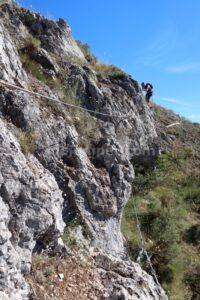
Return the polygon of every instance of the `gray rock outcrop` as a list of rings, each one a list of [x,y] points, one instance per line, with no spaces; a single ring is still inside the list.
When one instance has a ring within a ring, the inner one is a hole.
[[[1,68],[0,79],[5,79],[5,80],[10,82],[11,83],[19,83],[23,84],[24,83],[26,79],[26,75],[23,69],[22,70],[22,65],[16,48],[8,31],[2,23],[0,25],[0,66]]]
[[[0,203],[1,207],[0,226],[0,297],[18,300],[28,300],[30,289],[23,276],[30,272],[32,255],[65,248],[62,239],[64,227],[68,227],[74,219],[78,224],[70,231],[78,245],[86,250],[97,249],[102,256],[97,257],[97,266],[101,272],[103,281],[110,295],[110,299],[167,299],[161,287],[156,285],[151,276],[147,275],[138,265],[130,262],[124,240],[120,230],[120,222],[124,206],[130,197],[134,175],[132,161],[140,161],[152,163],[158,154],[157,137],[152,112],[143,99],[138,83],[127,75],[116,77],[109,76],[99,77],[90,67],[77,65],[71,57],[85,61],[85,57],[72,38],[67,24],[62,20],[54,22],[16,6],[5,5],[1,8],[0,43],[1,50],[0,63],[0,78],[10,83],[17,83],[58,99],[59,93],[55,87],[51,89],[46,83],[39,81],[22,67],[19,53],[20,49],[19,37],[25,37],[27,33],[32,34],[41,41],[40,55],[35,60],[43,68],[53,70],[58,77],[61,68],[65,76],[62,84],[69,93],[67,100],[78,99],[82,107],[102,114],[75,112],[63,105],[40,99],[24,92],[11,90],[4,86],[0,88]],[[15,28],[16,21],[19,26]]]
[[[135,264],[129,261],[124,261],[111,256],[99,254],[96,259],[97,265],[99,268],[103,283],[106,288],[107,292],[110,296],[105,299],[109,300],[122,299],[131,300],[140,299],[144,300],[163,299],[167,299],[164,294],[160,287],[156,285],[152,277],[147,274],[142,270],[138,264]]]

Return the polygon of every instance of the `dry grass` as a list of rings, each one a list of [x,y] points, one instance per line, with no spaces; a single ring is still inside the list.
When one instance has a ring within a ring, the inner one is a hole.
[[[107,76],[109,76],[115,78],[123,77],[126,74],[123,71],[114,65],[110,64],[98,63],[91,67],[97,72],[97,73],[100,77]]]
[[[33,130],[29,132],[21,131],[20,135],[19,142],[21,149],[21,150],[26,157],[29,153],[34,153],[36,145],[37,139],[37,133]]]
[[[31,299],[34,300],[81,300],[92,300],[103,299],[103,292],[104,288],[101,282],[100,277],[95,268],[92,261],[88,258],[84,258],[74,253],[74,254],[66,259],[62,259],[58,257],[47,257],[35,256],[33,257],[32,270],[29,276],[28,274],[26,279],[27,279],[32,289],[32,294]]]
[[[92,53],[90,47],[90,45],[86,43],[85,44],[83,43],[79,40],[75,41],[77,42],[77,44],[82,51],[85,57],[89,64],[90,63],[92,65],[96,64],[97,60],[96,56],[93,54]]]

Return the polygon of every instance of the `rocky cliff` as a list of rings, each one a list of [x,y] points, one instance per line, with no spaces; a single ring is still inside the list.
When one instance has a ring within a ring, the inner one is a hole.
[[[132,161],[140,163],[153,163],[159,152],[157,137],[152,111],[144,101],[138,83],[129,76],[112,67],[99,64],[91,65],[72,37],[70,29],[64,20],[53,21],[19,7],[14,3],[0,5],[0,80],[13,84],[61,101],[65,103],[58,103],[0,84],[0,157],[0,201],[1,205],[0,226],[0,299],[58,299],[55,295],[44,298],[40,298],[28,279],[34,257],[56,257],[63,260],[70,256],[72,240],[76,251],[90,258],[102,286],[102,296],[83,295],[80,289],[78,296],[59,296],[59,299],[139,299],[167,299],[161,287],[155,283],[152,277],[144,272],[139,265],[130,261],[125,242],[120,230],[120,222],[124,206],[130,197],[134,173]],[[90,110],[91,113],[66,106],[67,102]]]

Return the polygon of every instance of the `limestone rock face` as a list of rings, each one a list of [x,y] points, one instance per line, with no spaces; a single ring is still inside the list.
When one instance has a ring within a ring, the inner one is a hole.
[[[27,293],[28,288],[25,283],[22,275],[30,271],[31,263],[31,255],[33,251],[40,251],[41,243],[45,243],[44,239],[48,242],[48,238],[52,242],[60,237],[63,233],[64,225],[62,218],[62,209],[63,201],[62,194],[53,176],[46,170],[42,166],[35,157],[31,156],[26,159],[20,150],[19,145],[16,139],[10,132],[2,120],[0,122],[1,129],[0,138],[1,157],[0,170],[1,175],[0,180],[1,224],[1,254],[0,258],[1,272],[1,289],[10,289],[10,295],[18,293],[22,295]]]
[[[53,71],[54,73],[58,73],[59,69],[59,68],[56,64],[52,59],[46,50],[45,50],[41,48],[34,52],[33,51],[32,57],[35,61],[42,65],[46,70]]]
[[[131,262],[121,260],[111,256],[107,256],[99,254],[96,259],[97,265],[100,271],[100,273],[107,291],[110,296],[108,296],[107,300],[116,299],[120,299],[133,300],[138,299],[147,300],[151,300],[155,299],[157,300],[162,299],[167,299],[164,293],[160,287],[156,285],[152,277],[147,274],[141,269],[139,265]]]
[[[8,28],[13,40],[19,49],[22,45],[22,40],[27,37],[28,34],[32,34],[34,37],[39,39],[41,43],[41,48],[61,58],[65,61],[69,59],[81,62],[86,61],[84,55],[74,39],[73,39],[71,34],[71,30],[68,24],[62,19],[60,19],[56,22],[55,22],[44,17],[39,14],[34,13],[17,6],[13,0],[11,3],[5,4],[0,6],[0,14],[3,22]]]
[[[27,31],[41,40],[40,56],[36,61],[43,68],[54,71],[57,77],[62,68],[62,86],[70,93],[65,101],[79,100],[81,106],[101,114],[87,113],[75,111],[64,105],[38,98],[23,92],[0,87],[0,204],[1,208],[0,223],[0,297],[21,300],[29,299],[30,289],[23,276],[30,272],[32,255],[60,253],[66,249],[62,240],[64,227],[69,228],[72,222],[77,224],[70,229],[70,234],[79,247],[90,253],[91,249],[97,249],[102,256],[96,256],[97,266],[101,272],[102,281],[112,299],[167,299],[160,286],[156,286],[151,276],[142,271],[139,265],[132,263],[129,258],[123,237],[120,230],[120,222],[124,206],[130,197],[134,175],[133,162],[153,163],[158,154],[157,138],[152,112],[141,96],[141,91],[137,82],[127,75],[119,76],[99,76],[88,66],[81,66],[76,63],[65,60],[67,53],[84,61],[83,55],[71,37],[69,28],[63,20],[54,22],[13,5],[4,5],[0,14],[1,18],[0,29],[1,64],[0,77],[10,83],[20,83],[35,91],[58,99],[60,91],[45,84],[23,69],[18,52],[20,43],[16,40],[27,36]],[[16,29],[14,23],[19,25]]]
[[[22,65],[17,51],[10,35],[9,34],[8,30],[6,29],[2,23],[0,23],[0,69],[1,67],[0,79],[2,79],[10,82],[11,83],[21,83],[23,86],[26,80],[26,75],[23,69],[22,70]]]

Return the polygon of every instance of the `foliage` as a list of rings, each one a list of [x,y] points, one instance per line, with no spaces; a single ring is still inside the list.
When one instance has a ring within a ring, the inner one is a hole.
[[[63,89],[62,84],[62,82],[60,78],[51,78],[46,75],[43,71],[43,70],[40,64],[30,57],[28,53],[25,53],[21,52],[20,55],[20,57],[23,67],[27,72],[40,81],[43,82],[51,88],[56,88],[57,90],[62,89]]]
[[[23,44],[23,48],[21,50],[25,53],[27,53],[32,54],[30,53],[38,49],[41,45],[41,41],[33,36],[34,35],[28,34],[28,35],[25,40],[24,38]]]
[[[81,217],[82,216],[77,216],[68,223],[66,225],[63,236],[62,238],[66,245],[72,248],[76,246],[75,230],[79,227],[81,227],[82,232],[85,237],[88,237],[88,231],[86,226]]]
[[[73,238],[72,232],[77,226],[82,225],[82,223],[78,218],[74,218],[73,220],[66,225],[62,239],[63,239],[64,243],[68,245],[70,247],[74,246],[76,243],[74,236]]]
[[[80,109],[67,107],[67,110],[63,109],[63,105],[46,100],[42,99],[41,106],[48,106],[55,115],[61,115],[65,118],[69,120],[67,116],[71,115],[71,122],[73,123],[79,134],[80,146],[87,148],[89,148],[92,140],[95,140],[98,129],[98,123],[96,118],[87,113]],[[81,100],[77,96],[77,92],[76,87],[72,88],[67,86],[67,81],[63,83],[63,79],[61,76],[57,78],[53,79],[48,78],[44,73],[40,65],[36,62],[26,53],[21,53],[20,55],[23,66],[30,74],[39,80],[43,82],[52,88],[56,88],[56,90],[60,92],[62,101],[67,103],[81,107]]]
[[[191,287],[185,279],[186,274],[190,274],[190,268],[191,266],[200,264],[200,260],[198,254],[198,247],[194,250],[194,246],[199,244],[200,228],[199,230],[200,196],[199,172],[193,169],[194,152],[186,147],[168,153],[162,154],[154,170],[145,170],[139,167],[136,168],[136,178],[133,184],[134,195],[129,201],[125,208],[122,223],[122,230],[127,240],[133,258],[136,259],[139,251],[139,243],[136,226],[133,203],[135,201],[138,211],[142,231],[146,241],[146,247],[151,257],[152,262],[157,273],[160,281],[168,293],[172,298],[177,300],[188,299],[192,293]],[[143,260],[143,267],[150,272],[148,264]]]
[[[34,153],[36,145],[37,137],[37,133],[33,130],[29,132],[22,131],[20,134],[19,142],[21,149],[21,150],[26,157],[29,153]]]
[[[20,54],[21,61],[24,69],[27,71],[40,81],[43,81],[43,83],[46,79],[46,77],[42,71],[42,69],[40,65],[34,61],[35,60],[30,59],[29,55],[25,53],[21,53],[23,54]]]
[[[34,14],[30,13],[26,12],[28,13],[25,13],[21,15],[22,21],[27,27],[31,27],[36,20],[36,19]]]
[[[21,61],[24,69],[30,74],[40,81],[41,81],[48,85],[49,87],[59,89],[60,87],[61,89],[63,77],[62,79],[62,73],[59,74],[58,78],[51,78],[43,72],[43,68],[42,67],[39,63],[34,60],[34,56],[33,53],[39,48],[41,44],[40,40],[34,37],[30,34],[29,34],[23,43],[23,47],[21,48],[19,52]]]
[[[185,275],[184,279],[187,286],[189,286],[193,293],[192,292],[193,298],[191,299],[199,299],[200,295],[200,267],[193,269]]]
[[[200,224],[195,224],[197,225],[193,225],[188,229],[186,230],[185,235],[185,239],[187,243],[190,243],[194,245],[194,246],[198,246],[199,243],[200,245]]]
[[[97,63],[97,59],[91,52],[91,50],[90,45],[86,43],[82,43],[80,40],[76,40],[77,43],[79,47],[82,51],[85,57],[89,64],[90,63],[92,65],[96,64]]]

